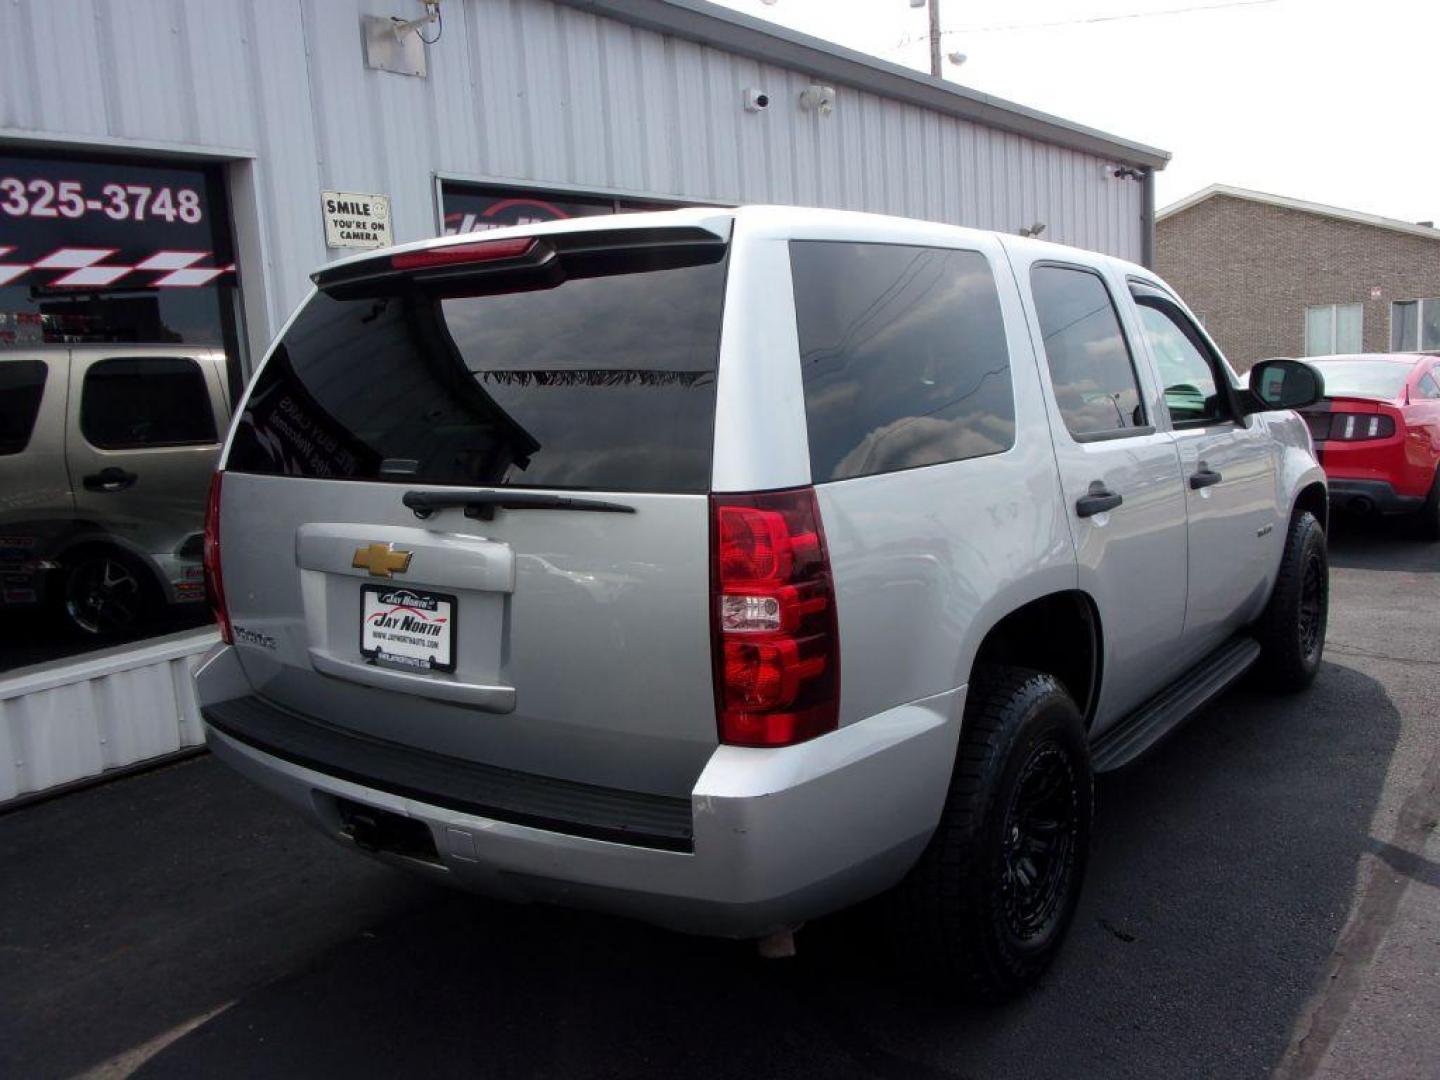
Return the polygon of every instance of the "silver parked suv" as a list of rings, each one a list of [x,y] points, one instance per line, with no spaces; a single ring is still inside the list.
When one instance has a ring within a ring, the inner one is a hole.
[[[1260,364],[1244,389],[1182,303],[1149,270],[1101,255],[993,233],[852,213],[760,207],[593,218],[447,238],[330,264],[249,387],[213,485],[206,529],[206,571],[225,638],[196,676],[212,750],[294,806],[331,836],[397,864],[497,896],[595,907],[698,933],[762,938],[878,894],[917,961],[983,997],[1012,995],[1034,981],[1058,948],[1081,888],[1092,821],[1092,772],[1126,765],[1253,665],[1276,687],[1303,688],[1319,667],[1327,606],[1324,479],[1298,408],[1323,390],[1313,368],[1293,359]]]

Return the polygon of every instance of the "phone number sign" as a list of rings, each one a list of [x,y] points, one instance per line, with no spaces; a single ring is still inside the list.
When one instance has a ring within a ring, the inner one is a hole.
[[[177,220],[187,224],[198,224],[204,219],[200,194],[193,188],[152,187],[147,184],[106,183],[100,190],[100,198],[88,198],[81,182],[73,181],[54,182],[44,177],[27,180],[13,176],[0,176],[0,213],[13,217],[82,219],[87,213],[102,213],[111,220],[144,222],[148,211],[150,219],[173,223]]]
[[[81,288],[120,290],[214,285],[233,280],[233,249],[225,223],[215,218],[215,181],[206,169],[76,160],[0,156],[0,286],[24,286],[40,291]]]

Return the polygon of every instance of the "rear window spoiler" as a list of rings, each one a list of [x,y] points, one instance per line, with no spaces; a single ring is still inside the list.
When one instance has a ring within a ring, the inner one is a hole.
[[[616,261],[638,260],[635,270],[673,261],[684,264],[722,258],[729,239],[699,226],[671,226],[656,228],[613,228],[542,234],[531,237],[485,238],[483,232],[467,243],[378,254],[370,258],[348,261],[318,270],[310,277],[319,289],[332,295],[350,297],[388,291],[403,282],[436,286],[461,281],[486,291],[485,279],[491,288],[502,289],[513,284],[505,278],[520,278],[519,287],[544,287],[569,278],[616,271]]]

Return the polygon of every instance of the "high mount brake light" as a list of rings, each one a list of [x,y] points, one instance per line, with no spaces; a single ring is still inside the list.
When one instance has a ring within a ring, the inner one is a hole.
[[[814,491],[808,488],[751,495],[715,495],[711,496],[713,660],[719,739],[725,744],[752,746],[787,746],[836,729],[838,720],[839,648],[833,581]]]
[[[222,640],[227,644],[234,644],[232,628],[226,603],[221,568],[219,528],[223,471],[217,470],[212,477],[205,512],[203,531],[203,570],[206,595],[213,612]]]
[[[525,256],[530,253],[537,243],[533,238],[514,238],[473,242],[397,253],[390,257],[391,267],[397,270],[413,270],[494,261]]]

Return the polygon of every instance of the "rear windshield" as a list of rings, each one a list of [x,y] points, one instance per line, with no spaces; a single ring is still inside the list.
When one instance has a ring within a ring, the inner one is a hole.
[[[1345,396],[1382,399],[1396,399],[1402,395],[1412,364],[1389,361],[1324,361],[1318,362],[1311,360],[1312,364],[1323,374],[1326,396]]]
[[[428,288],[403,277],[355,299],[317,293],[277,344],[244,409],[226,466],[235,471],[303,477],[449,485],[534,487],[630,491],[703,492],[709,488],[717,358],[725,275],[725,249],[718,245],[663,260],[633,254],[606,263],[603,270],[517,291],[454,282]]]

